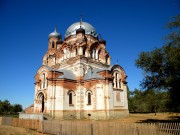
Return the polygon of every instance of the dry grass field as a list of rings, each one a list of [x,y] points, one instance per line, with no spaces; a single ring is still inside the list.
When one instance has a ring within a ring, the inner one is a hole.
[[[103,122],[114,122],[131,123],[154,123],[158,122],[163,123],[169,122],[167,123],[175,122],[180,123],[180,114],[161,113],[157,113],[156,115],[153,113],[150,113],[146,114],[130,114],[130,116],[126,118],[113,119],[107,120],[100,120]],[[18,127],[14,127],[10,126],[0,125],[0,135],[44,135],[46,134],[39,133],[32,130]],[[81,121],[88,122],[91,120],[72,120],[75,121]],[[96,122],[95,120],[94,122]]]
[[[139,113],[135,114],[137,113],[132,113],[128,116],[130,117],[122,118],[115,119],[105,120],[97,120],[100,121],[105,121],[114,122],[112,121],[116,122],[131,123],[159,123],[157,122],[161,123],[165,123],[170,122],[168,123],[175,122],[180,123],[180,113],[157,113],[156,115],[153,113],[141,113],[141,114]],[[74,120],[77,121],[90,121],[87,119],[83,120]]]
[[[19,127],[15,127],[3,125],[0,125],[0,135],[47,135],[45,134],[39,133],[35,131],[32,130]]]
[[[110,120],[111,121],[115,121],[127,123],[127,122],[132,123],[153,123],[158,122],[162,123],[167,122],[176,122],[180,123],[180,113],[157,113],[156,115],[153,113],[147,113],[143,114],[130,114],[129,117],[125,118]]]

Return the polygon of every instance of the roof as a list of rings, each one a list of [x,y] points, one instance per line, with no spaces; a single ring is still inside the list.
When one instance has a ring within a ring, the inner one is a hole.
[[[59,32],[58,34],[56,27],[55,28],[54,32],[50,33],[48,37],[50,38],[51,37],[61,38],[61,36]]]
[[[74,23],[70,26],[69,27],[66,31],[65,38],[66,36],[66,38],[72,35],[75,35],[76,34],[76,30],[80,28],[84,29],[85,30],[85,34],[91,35],[95,37],[99,36],[98,35],[94,27],[90,24],[86,22],[77,22],[75,23]]]
[[[63,74],[57,78],[61,78],[63,79],[66,78],[64,79],[76,80],[76,76],[72,71],[63,69],[64,70],[58,70],[58,72],[62,72]]]
[[[90,68],[86,74],[85,73],[84,80],[97,79],[105,79],[97,73],[100,71],[103,71],[100,69],[94,69]]]

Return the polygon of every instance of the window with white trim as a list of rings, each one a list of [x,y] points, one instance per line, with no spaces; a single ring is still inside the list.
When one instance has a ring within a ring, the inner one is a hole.
[[[122,88],[121,87],[121,75],[119,71],[115,71],[113,74],[113,88],[118,89]]]
[[[86,99],[87,105],[91,105],[92,103],[92,91],[88,90],[87,90],[85,94],[86,95]]]

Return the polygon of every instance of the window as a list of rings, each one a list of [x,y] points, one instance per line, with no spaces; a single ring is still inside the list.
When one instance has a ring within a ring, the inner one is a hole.
[[[43,88],[45,88],[45,80],[46,82],[45,77],[45,73],[43,73]]]
[[[91,93],[89,91],[88,96],[88,105],[91,105]]]
[[[46,65],[48,65],[48,56],[46,59]]]
[[[116,87],[118,87],[118,73],[116,73],[115,76]]]
[[[83,48],[83,54],[85,57],[86,48]]]
[[[73,100],[75,99],[73,99],[75,95],[75,92],[73,90],[69,90],[67,94],[68,95],[69,105],[69,106],[73,106]]]
[[[87,105],[91,105],[92,103],[92,91],[90,90],[88,90],[85,92],[86,100]]]
[[[72,104],[72,93],[69,93],[69,104]]]
[[[105,63],[108,64],[108,56],[106,56],[105,59]]]
[[[78,50],[76,48],[76,55],[78,55]]]
[[[119,88],[121,88],[121,79],[119,79]]]
[[[113,80],[113,88],[120,89],[121,87],[121,77],[119,71],[115,71],[113,74],[114,79]]]
[[[40,79],[39,86],[40,90],[41,88],[41,84],[42,84]]]
[[[52,48],[54,48],[54,42],[52,42]]]

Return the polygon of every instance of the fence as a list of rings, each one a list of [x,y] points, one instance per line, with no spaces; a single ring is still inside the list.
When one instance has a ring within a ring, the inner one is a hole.
[[[43,127],[43,133],[57,134],[60,135],[180,135],[180,123],[123,123],[119,122],[95,121],[91,122],[67,121],[43,121],[42,125]]]
[[[26,119],[13,118],[9,117],[0,117],[0,125],[5,125],[17,127],[22,127],[28,129],[37,130],[35,131],[40,131],[40,132],[42,131],[41,127],[42,127],[41,121],[38,120]]]
[[[180,123],[124,123],[118,122],[98,121],[55,121],[45,120],[41,121],[37,120],[33,120],[29,119],[29,120],[25,119],[13,118],[4,117],[0,118],[0,125],[9,125],[18,127],[22,127],[35,130],[39,132],[50,134],[63,135],[180,135]]]

